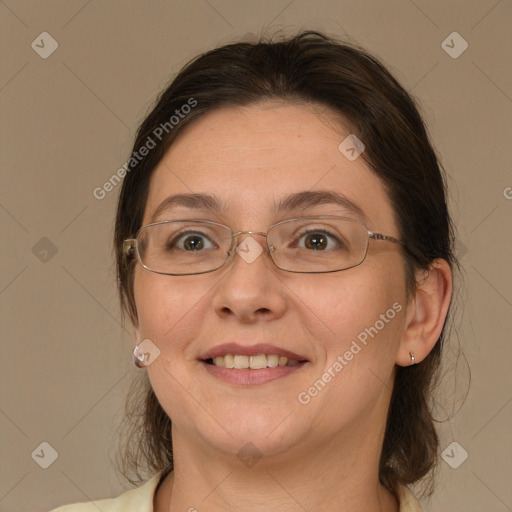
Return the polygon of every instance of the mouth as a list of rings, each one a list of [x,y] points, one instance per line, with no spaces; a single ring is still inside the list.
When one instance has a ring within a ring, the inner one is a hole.
[[[305,360],[289,359],[285,356],[274,354],[259,354],[250,356],[237,354],[226,354],[203,360],[208,364],[220,367],[239,370],[244,369],[258,370],[270,368],[289,366],[295,366],[308,361]]]
[[[237,344],[225,344],[214,348],[200,356],[199,360],[210,375],[232,384],[246,386],[256,384],[263,384],[294,373],[310,361],[305,357],[290,351],[272,345],[264,344],[249,346],[244,346]]]
[[[245,346],[235,343],[230,343],[217,346],[202,354],[199,359],[207,364],[224,368],[241,370],[245,369],[260,370],[268,368],[273,368],[289,366],[295,366],[309,361],[305,357],[289,350],[272,345],[266,344],[260,344],[249,346]]]

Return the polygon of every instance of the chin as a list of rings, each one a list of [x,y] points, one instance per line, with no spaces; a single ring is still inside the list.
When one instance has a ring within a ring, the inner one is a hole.
[[[213,420],[206,423],[194,422],[194,429],[203,442],[215,451],[222,453],[229,457],[235,456],[239,458],[252,455],[256,457],[277,455],[288,450],[302,440],[308,430],[296,421],[296,415],[292,414],[287,418],[290,411],[285,411],[277,417],[273,411],[267,410],[267,415],[263,412],[259,414],[254,406],[251,414],[232,416],[223,416],[224,420],[220,422],[222,426]]]
[[[279,436],[270,437],[265,433],[245,432],[233,437],[225,436],[221,436],[221,438],[212,438],[211,435],[205,440],[213,450],[222,453],[228,457],[236,457],[243,463],[247,465],[246,458],[255,461],[263,457],[267,459],[270,457],[277,456],[291,449],[294,444],[289,436],[284,436],[286,443],[283,443],[283,436]]]

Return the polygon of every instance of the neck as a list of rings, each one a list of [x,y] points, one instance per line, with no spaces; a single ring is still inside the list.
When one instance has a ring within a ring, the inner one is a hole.
[[[155,512],[181,510],[207,510],[212,512],[232,510],[250,510],[254,512],[277,510],[283,512],[303,510],[314,510],[318,512],[331,511],[333,502],[342,504],[342,510],[348,512],[365,512],[369,510],[381,512],[399,512],[397,499],[378,482],[378,457],[381,438],[377,436],[373,438],[366,437],[365,442],[361,443],[352,438],[351,448],[342,450],[338,443],[318,442],[315,446],[295,450],[293,455],[289,453],[263,457],[250,467],[246,467],[236,456],[217,454],[213,458],[208,448],[202,447],[179,431],[173,430],[173,438],[176,438],[175,470],[166,477],[155,497]]]

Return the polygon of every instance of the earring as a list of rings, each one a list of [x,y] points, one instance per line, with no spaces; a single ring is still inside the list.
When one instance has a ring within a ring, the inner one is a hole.
[[[139,353],[139,346],[135,346],[132,356],[133,360],[133,363],[136,368],[141,369],[145,368],[145,366],[143,363],[145,360],[145,354],[143,353]]]
[[[413,352],[409,352],[411,360],[410,366],[411,366],[415,364],[415,357]]]

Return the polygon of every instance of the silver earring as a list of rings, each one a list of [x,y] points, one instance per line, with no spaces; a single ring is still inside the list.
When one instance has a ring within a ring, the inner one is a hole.
[[[415,364],[415,357],[413,352],[409,352],[411,360],[410,366],[411,366]]]
[[[133,360],[133,363],[136,368],[141,369],[145,368],[145,366],[143,363],[145,360],[145,354],[139,352],[139,346],[135,346],[132,356]]]

